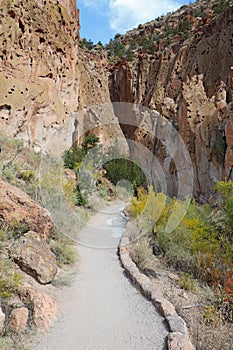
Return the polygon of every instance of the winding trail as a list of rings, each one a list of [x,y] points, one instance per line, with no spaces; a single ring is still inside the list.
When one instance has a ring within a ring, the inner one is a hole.
[[[86,226],[80,231],[80,241],[82,245],[78,245],[79,259],[78,266],[79,270],[70,287],[64,288],[64,294],[61,307],[61,316],[49,333],[43,337],[41,344],[37,346],[37,350],[140,350],[166,350],[166,340],[167,330],[163,318],[158,315],[153,305],[148,301],[133,287],[125,276],[119,262],[117,254],[117,245],[124,229],[124,221],[120,215],[123,205],[118,203],[113,205],[93,216]]]

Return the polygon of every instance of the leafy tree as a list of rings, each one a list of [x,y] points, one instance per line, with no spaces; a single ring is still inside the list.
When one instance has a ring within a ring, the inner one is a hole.
[[[106,171],[106,178],[114,184],[116,185],[121,179],[125,179],[130,181],[135,190],[138,186],[143,185],[146,183],[146,179],[143,173],[137,164],[127,159],[122,158],[118,158],[109,161],[104,164],[104,168]]]
[[[89,136],[85,137],[85,138],[81,146],[75,145],[71,148],[63,153],[63,159],[65,168],[74,169],[72,170],[76,169],[88,152],[88,151],[96,146],[99,141],[99,138],[95,135],[90,134]]]
[[[114,40],[115,40],[121,37],[121,34],[119,33],[117,33],[114,38]]]
[[[214,14],[216,14],[216,15],[221,13],[225,11],[228,6],[229,6],[230,2],[229,0],[221,0],[221,1],[217,3],[214,7]]]
[[[79,43],[80,47],[84,49],[91,50],[94,48],[94,44],[92,40],[91,39],[87,40],[88,39],[85,38],[81,39]]]

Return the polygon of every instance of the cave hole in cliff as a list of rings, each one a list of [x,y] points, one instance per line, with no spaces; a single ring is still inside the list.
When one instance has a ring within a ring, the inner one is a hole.
[[[10,11],[8,13],[10,17],[14,19],[16,17],[16,13],[12,10],[8,10]]]
[[[19,19],[18,21],[19,29],[23,32],[21,33],[25,33],[25,28],[24,24],[20,18]]]
[[[11,111],[11,106],[6,104],[2,105],[0,107],[0,113],[1,119],[2,119],[8,120],[9,115],[10,117]]]
[[[226,103],[229,104],[231,102],[230,93],[228,89],[226,92]]]
[[[37,33],[39,33],[44,34],[44,33],[43,29],[39,28],[38,28],[34,31]]]

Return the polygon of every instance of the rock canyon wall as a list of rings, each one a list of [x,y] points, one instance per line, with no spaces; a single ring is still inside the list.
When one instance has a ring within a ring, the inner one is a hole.
[[[188,20],[191,25],[189,37],[185,39],[179,34],[171,39],[161,39],[155,53],[151,54],[139,51],[134,51],[134,58],[130,62],[123,58],[111,67],[110,86],[111,98],[113,102],[117,101],[133,103],[144,106],[157,111],[174,125],[184,140],[192,159],[195,183],[194,188],[195,196],[205,201],[213,191],[214,184],[221,179],[232,179],[233,156],[232,141],[233,116],[232,112],[233,42],[233,6],[229,7],[225,12],[215,16],[211,12],[206,14],[206,18],[195,18],[189,6],[185,6],[174,14],[169,15],[165,20],[152,22],[137,31],[129,32],[122,40],[126,46],[129,39],[153,30],[165,32],[169,25],[179,29]],[[148,134],[136,130],[132,132],[125,124],[122,131],[131,138],[148,146],[154,136],[150,126]],[[156,153],[163,167],[168,155],[161,147],[157,147]],[[170,159],[170,166],[167,167],[173,176],[172,159]],[[116,112],[121,120],[121,112]],[[204,2],[199,1],[199,7]],[[146,123],[150,125],[150,119]]]
[[[105,55],[90,55],[80,52],[79,45],[79,13],[77,9],[75,0],[48,0],[44,1],[40,0],[33,1],[29,0],[2,0],[0,11],[0,84],[1,88],[0,99],[0,129],[9,136],[22,139],[26,145],[32,147],[37,151],[52,151],[58,153],[70,147],[75,138],[79,137],[84,124],[93,129],[97,123],[101,123],[108,118],[113,121],[112,136],[118,137],[123,135],[112,109],[108,105],[108,110],[101,115],[102,121],[98,120],[98,113],[90,107],[109,102],[108,80],[104,67],[106,63]],[[110,138],[104,124],[98,131],[100,138],[105,140]]]
[[[191,156],[195,178],[194,192],[197,197],[205,201],[213,191],[213,185],[220,179],[232,179],[233,153],[233,122],[232,113],[233,91],[233,36],[233,10],[230,6],[225,12],[215,15],[207,9],[211,2],[197,1],[198,7],[193,9],[189,6],[184,6],[180,10],[161,19],[142,26],[137,30],[131,31],[121,38],[126,47],[131,40],[150,34],[163,35],[163,39],[157,41],[155,53],[151,54],[139,49],[133,51],[133,59],[121,58],[113,64],[108,61],[107,51],[83,51],[79,46],[79,15],[75,0],[33,0],[2,0],[0,11],[0,130],[10,136],[22,139],[26,145],[38,151],[51,151],[60,153],[85,133],[96,132],[103,144],[114,138],[122,139],[121,148],[127,149],[126,137],[139,142],[150,149],[152,144],[162,166],[167,169],[170,175],[170,194],[176,193],[173,187],[177,170],[171,157],[169,158],[161,142],[154,143],[153,124],[150,120],[145,118],[134,123],[139,127],[125,126],[121,119],[121,112],[112,106],[110,102],[126,102],[144,106],[157,113],[158,112],[174,125],[181,135]],[[168,28],[179,29],[179,33],[171,38],[164,38]],[[148,135],[139,130],[143,123],[147,125]],[[197,11],[202,14],[207,7],[205,16],[198,16]],[[190,33],[186,37],[188,23]],[[132,112],[131,121],[136,117]]]

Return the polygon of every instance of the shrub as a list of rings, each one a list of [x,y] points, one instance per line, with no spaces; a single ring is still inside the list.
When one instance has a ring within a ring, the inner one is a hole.
[[[10,224],[5,223],[0,221],[0,241],[4,241],[12,238],[16,239],[20,237],[24,234],[29,231],[29,227],[27,225],[17,221],[13,222]]]
[[[51,248],[52,252],[56,255],[57,262],[59,266],[68,265],[75,263],[77,259],[77,250],[74,244],[75,243],[66,237],[60,235],[62,234],[56,234],[55,239],[51,241]]]
[[[146,273],[151,269],[153,269],[154,265],[154,258],[151,247],[150,242],[147,238],[148,237],[144,237],[140,239],[139,239],[131,248],[130,254],[133,260],[140,270],[141,271]]]
[[[76,185],[75,194],[75,204],[80,206],[84,206],[87,205],[88,202],[87,201],[83,195],[78,184]]]
[[[214,14],[216,15],[224,12],[228,6],[229,6],[230,2],[229,0],[222,0],[215,5],[213,11],[214,9]]]
[[[65,151],[63,154],[64,167],[66,168],[73,169],[71,170],[77,169],[89,150],[95,147],[99,141],[99,138],[95,135],[90,134],[92,135],[86,136],[81,146],[75,145],[71,148],[70,149]]]
[[[182,282],[185,288],[193,288],[190,274],[205,283],[207,283],[214,288],[221,286],[222,290],[222,295],[226,294],[231,302],[231,290],[233,263],[233,247],[232,236],[221,233],[216,227],[216,223],[213,219],[213,211],[208,205],[200,206],[193,200],[186,214],[178,226],[171,232],[167,231],[167,223],[175,206],[182,206],[182,202],[175,199],[170,199],[163,194],[159,194],[154,193],[152,188],[148,188],[148,192],[142,189],[138,192],[138,197],[132,200],[131,212],[134,217],[139,217],[142,222],[140,227],[148,227],[154,252],[161,255],[164,261],[185,273]],[[233,184],[220,182],[216,188],[223,194],[220,203],[225,208],[226,214],[223,218],[225,226],[232,234],[232,200]]]
[[[137,164],[127,159],[122,158],[119,158],[108,161],[103,166],[106,171],[106,178],[110,181],[115,185],[117,184],[119,180],[125,179],[130,181],[134,189],[146,183],[146,179],[143,173]]]
[[[194,292],[197,291],[197,283],[193,278],[191,274],[182,272],[181,271],[179,283],[181,288],[185,289],[186,290]]]
[[[17,290],[22,282],[22,277],[18,273],[14,271],[10,263],[6,261],[1,261],[0,264],[0,297],[3,298],[8,298],[12,296],[13,294],[17,292]]]

